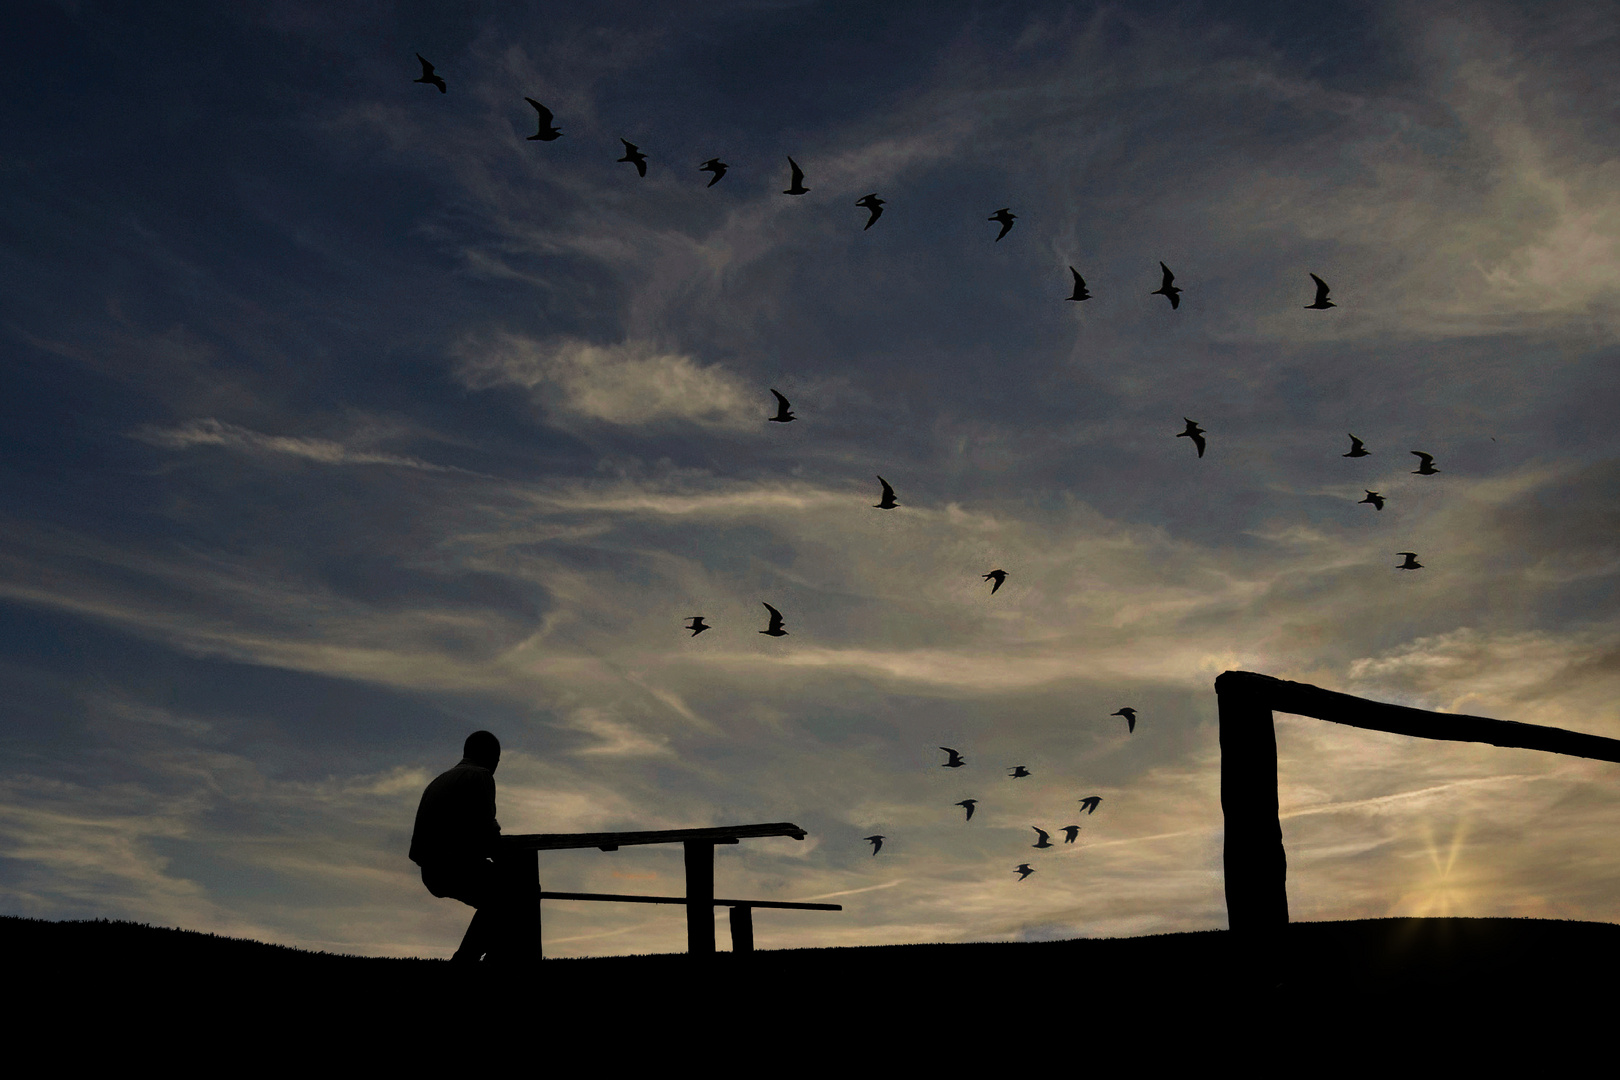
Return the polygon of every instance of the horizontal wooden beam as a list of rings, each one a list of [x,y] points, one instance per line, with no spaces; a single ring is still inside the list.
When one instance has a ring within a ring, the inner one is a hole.
[[[538,894],[541,899],[574,900],[616,902],[670,904],[687,904],[687,898],[680,897],[564,892],[542,891]],[[728,899],[715,898],[712,904],[716,907],[747,907],[762,908],[842,911],[842,905],[792,902]]]
[[[1252,672],[1228,671],[1217,677],[1216,688],[1223,701],[1235,694],[1277,712],[1308,716],[1349,726],[1439,740],[1479,742],[1499,746],[1531,749],[1620,763],[1620,740],[1557,728],[1462,714],[1444,713],[1373,701]]]
[[[694,842],[734,844],[741,839],[786,836],[804,840],[807,831],[789,822],[770,823],[712,828],[625,832],[611,832],[564,834],[506,834],[501,841],[508,846],[531,850],[554,850],[596,848],[607,852],[625,846]]]

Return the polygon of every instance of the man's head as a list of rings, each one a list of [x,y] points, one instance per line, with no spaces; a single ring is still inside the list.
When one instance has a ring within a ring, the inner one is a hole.
[[[500,759],[501,749],[498,739],[489,731],[479,730],[468,736],[464,745],[464,757],[475,764],[494,771]]]

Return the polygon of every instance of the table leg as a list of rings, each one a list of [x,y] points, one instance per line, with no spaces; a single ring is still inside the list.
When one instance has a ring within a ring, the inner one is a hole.
[[[714,842],[688,840],[683,842],[686,877],[686,901],[688,924],[688,952],[692,955],[712,956],[715,952],[714,911]]]
[[[501,852],[497,864],[505,898],[506,916],[509,921],[506,929],[511,959],[518,964],[527,964],[541,959],[540,910],[540,885],[538,879],[538,852],[533,850],[510,850]]]
[[[751,914],[752,909],[750,905],[735,905],[730,910],[730,923],[732,938],[732,950],[734,954],[751,954],[754,950],[754,938]]]

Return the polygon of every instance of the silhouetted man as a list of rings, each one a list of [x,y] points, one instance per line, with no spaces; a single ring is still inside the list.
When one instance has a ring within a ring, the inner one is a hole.
[[[439,775],[424,791],[416,816],[409,857],[421,867],[424,885],[436,897],[457,899],[478,909],[453,959],[458,962],[479,961],[486,953],[494,956],[507,929],[506,904],[494,862],[500,846],[500,827],[496,819],[494,771],[500,759],[500,744],[492,733],[479,730],[466,738],[463,759],[453,768]]]

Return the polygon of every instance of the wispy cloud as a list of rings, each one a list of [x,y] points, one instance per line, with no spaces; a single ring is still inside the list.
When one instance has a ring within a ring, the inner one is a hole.
[[[316,438],[268,435],[212,418],[200,418],[172,427],[146,426],[132,431],[129,437],[177,451],[203,446],[220,447],[257,455],[283,455],[329,465],[386,465],[437,472],[466,472],[455,467],[435,464],[415,457],[353,448],[333,440]]]
[[[485,339],[463,341],[456,349],[459,378],[474,390],[509,385],[529,391],[537,402],[553,414],[626,426],[644,426],[683,422],[714,429],[747,430],[756,428],[761,417],[757,393],[746,393],[740,380],[718,364],[703,365],[686,355],[666,353],[640,343],[602,346],[571,339],[545,344],[516,335],[502,334]]]

